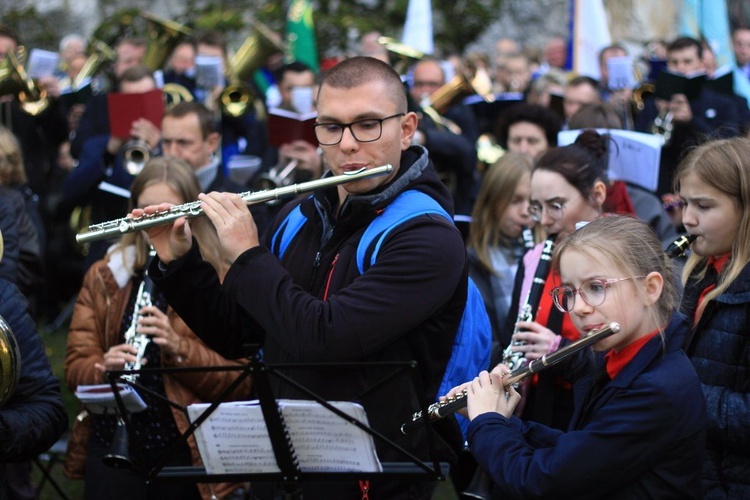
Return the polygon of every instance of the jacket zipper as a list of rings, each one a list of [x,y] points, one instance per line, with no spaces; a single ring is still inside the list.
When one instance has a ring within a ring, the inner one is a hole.
[[[332,277],[335,267],[336,264],[339,257],[339,256],[338,252],[334,257],[333,261],[332,261],[326,283],[325,290],[323,297],[323,300],[327,300]]]

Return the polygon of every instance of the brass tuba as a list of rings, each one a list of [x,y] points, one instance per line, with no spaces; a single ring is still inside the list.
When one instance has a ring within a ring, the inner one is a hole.
[[[161,69],[166,62],[169,56],[181,39],[193,36],[193,30],[174,21],[161,18],[149,12],[144,12],[139,15],[147,21],[146,29],[147,45],[146,53],[144,57],[144,64],[153,71]]]
[[[231,59],[229,63],[230,82],[224,89],[219,97],[219,102],[222,112],[236,118],[246,114],[249,106],[253,106],[259,118],[263,118],[264,110],[262,102],[251,87],[243,82],[250,81],[255,71],[261,67],[270,56],[276,53],[284,53],[285,49],[282,43],[275,40],[275,35],[265,26],[258,22],[253,22],[253,33],[249,36]]]
[[[7,57],[0,62],[0,95],[16,95],[21,103],[21,108],[30,115],[35,116],[41,113],[49,106],[49,102],[46,91],[43,87],[36,84],[26,72],[22,62],[25,58],[25,52],[23,47],[20,47],[18,55],[11,50],[7,55]]]
[[[21,364],[20,354],[13,331],[4,319],[0,316],[0,408],[4,405],[12,395],[20,378]]]

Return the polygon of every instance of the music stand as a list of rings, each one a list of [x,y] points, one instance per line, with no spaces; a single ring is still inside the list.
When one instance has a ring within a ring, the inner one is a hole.
[[[114,386],[119,381],[138,388],[187,414],[187,408],[121,377],[126,374],[151,372],[164,374],[186,372],[239,371],[238,376],[189,426],[164,452],[149,471],[145,472],[146,480],[182,480],[203,483],[237,481],[278,481],[282,483],[286,498],[299,499],[303,496],[299,486],[300,481],[322,481],[351,479],[360,480],[376,476],[380,478],[403,478],[407,476],[415,480],[443,481],[447,476],[449,464],[437,460],[434,431],[428,419],[424,419],[430,462],[422,460],[387,437],[333,406],[325,399],[284,374],[279,370],[310,368],[322,370],[347,368],[392,367],[394,371],[367,387],[356,399],[361,399],[394,379],[408,374],[412,377],[416,390],[422,386],[416,361],[391,362],[269,364],[262,360],[259,349],[249,356],[247,365],[206,367],[156,368],[144,368],[138,371],[124,370],[107,372],[108,382]],[[382,472],[307,472],[301,470],[295,459],[270,381],[272,376],[279,378],[346,421],[354,425],[407,460],[403,462],[382,462]],[[178,467],[165,465],[168,456],[176,447],[185,442],[222,402],[251,374],[280,473],[207,474],[205,467],[196,466]],[[118,392],[114,393],[127,428],[131,423]],[[421,411],[426,414],[428,405],[423,401]]]

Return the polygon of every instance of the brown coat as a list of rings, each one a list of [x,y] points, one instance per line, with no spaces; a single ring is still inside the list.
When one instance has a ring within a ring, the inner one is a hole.
[[[94,367],[94,363],[104,363],[104,352],[119,343],[120,325],[131,290],[132,280],[120,288],[107,262],[103,260],[94,264],[87,273],[76,303],[71,322],[65,364],[65,376],[68,387],[74,392],[78,385],[99,384],[106,383],[104,375]],[[214,401],[237,376],[237,371],[165,374],[163,378],[167,399],[185,407],[194,403]],[[228,361],[207,347],[171,308],[167,312],[173,329],[186,340],[181,343],[181,352],[176,356],[162,355],[162,367],[193,367],[235,365],[240,361]],[[89,421],[83,413],[75,420],[66,458],[65,473],[70,478],[84,478]],[[222,497],[237,488],[239,484],[217,483],[198,485],[203,498]],[[172,408],[172,412],[179,431],[184,432],[190,424],[182,411]],[[250,392],[251,383],[248,378],[233,395],[235,399],[246,399]],[[188,439],[194,466],[202,464],[193,436]]]

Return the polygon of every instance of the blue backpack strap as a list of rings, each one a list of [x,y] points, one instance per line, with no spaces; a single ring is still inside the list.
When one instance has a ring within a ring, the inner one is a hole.
[[[274,234],[271,241],[271,250],[280,260],[290,243],[307,221],[307,217],[301,212],[301,203],[293,209],[282,222]]]
[[[440,206],[438,202],[428,195],[422,192],[414,190],[407,190],[398,195],[369,225],[362,237],[357,249],[356,262],[360,274],[375,263],[379,251],[384,241],[390,232],[402,223],[420,215],[431,213],[442,215],[448,220],[453,221],[445,209]],[[376,243],[368,264],[364,266],[366,253],[377,237]]]

